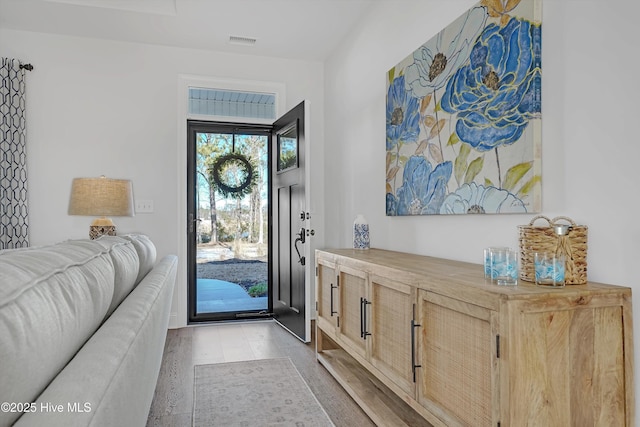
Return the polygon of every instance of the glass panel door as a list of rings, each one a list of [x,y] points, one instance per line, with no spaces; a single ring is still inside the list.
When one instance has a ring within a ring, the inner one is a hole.
[[[270,313],[269,291],[270,287],[269,250],[269,156],[270,134],[260,128],[237,128],[230,125],[200,122],[189,124],[190,149],[192,156],[190,162],[190,176],[192,193],[189,200],[194,202],[191,239],[193,239],[190,260],[190,321],[200,321],[258,317]]]

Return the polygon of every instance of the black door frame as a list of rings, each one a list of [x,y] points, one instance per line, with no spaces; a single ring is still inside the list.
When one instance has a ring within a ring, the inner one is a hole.
[[[271,188],[272,182],[272,138],[271,133],[273,126],[269,125],[242,123],[235,123],[197,120],[187,120],[187,192],[186,196],[187,212],[187,286],[188,313],[187,324],[216,321],[261,318],[269,317],[273,311],[273,297],[272,286],[273,266],[272,243],[272,192]],[[195,234],[195,224],[197,217],[195,172],[194,167],[196,163],[195,137],[197,133],[241,133],[267,136],[268,197],[268,211],[267,215],[268,227],[267,237],[269,242],[268,259],[267,265],[268,271],[268,296],[267,313],[251,311],[243,312],[197,313],[196,298],[197,272],[195,259],[197,254]]]

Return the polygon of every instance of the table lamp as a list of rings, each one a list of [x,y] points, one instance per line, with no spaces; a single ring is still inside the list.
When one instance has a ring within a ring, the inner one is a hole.
[[[94,239],[102,235],[115,236],[116,227],[112,220],[106,216],[134,216],[134,210],[132,184],[130,180],[112,179],[102,176],[98,178],[77,178],[73,179],[68,212],[71,215],[98,216],[90,225],[90,238]]]

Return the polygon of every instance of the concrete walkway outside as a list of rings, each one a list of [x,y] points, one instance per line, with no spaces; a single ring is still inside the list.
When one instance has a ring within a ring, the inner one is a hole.
[[[268,302],[266,297],[251,297],[247,293],[240,285],[225,281],[214,279],[203,279],[197,278],[197,313],[239,312],[244,311],[255,311],[266,310]]]

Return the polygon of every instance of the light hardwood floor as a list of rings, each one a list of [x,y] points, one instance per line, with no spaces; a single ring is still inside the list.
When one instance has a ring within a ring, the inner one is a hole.
[[[167,336],[161,369],[147,424],[147,427],[188,427],[192,425],[194,365],[283,357],[289,357],[292,361],[333,422],[338,427],[365,427],[374,425],[366,415],[329,373],[316,361],[314,340],[309,344],[302,343],[273,321],[249,321],[198,326],[169,330]]]

